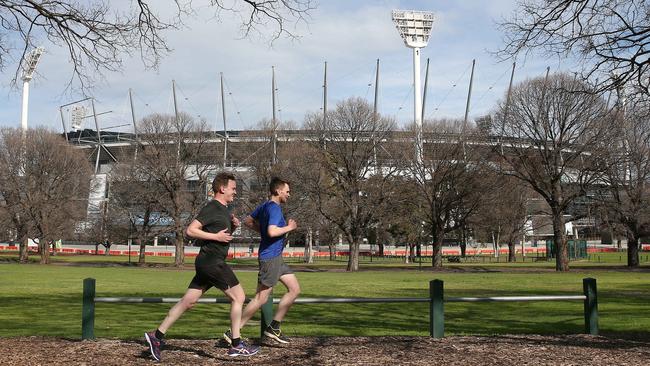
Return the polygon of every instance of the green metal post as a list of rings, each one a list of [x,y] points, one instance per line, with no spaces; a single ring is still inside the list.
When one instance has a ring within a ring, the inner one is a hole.
[[[586,297],[584,304],[585,332],[592,335],[598,335],[598,311],[597,292],[596,279],[592,278],[583,278],[583,290]]]
[[[430,281],[430,325],[429,323],[430,336],[434,338],[444,338],[444,294],[443,281],[438,279]]]
[[[262,339],[264,336],[264,332],[266,328],[271,322],[273,318],[273,294],[271,291],[268,298],[266,303],[262,305],[261,309],[260,336]]]
[[[95,304],[94,300],[95,298],[95,278],[87,278],[83,280],[83,294],[82,317],[82,339],[95,339],[94,332]]]

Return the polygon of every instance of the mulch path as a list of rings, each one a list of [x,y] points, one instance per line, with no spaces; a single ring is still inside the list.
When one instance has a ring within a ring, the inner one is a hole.
[[[279,347],[264,344],[260,353],[250,358],[229,358],[226,354],[227,348],[221,341],[169,339],[163,353],[162,365],[280,365],[284,366],[303,365],[450,365],[468,366],[481,365],[587,365],[591,366],[610,365],[650,365],[650,340],[633,340],[584,335],[543,336],[535,335],[500,335],[481,337],[448,337],[437,340],[426,337],[294,337],[290,346]],[[89,341],[41,337],[18,337],[14,338],[0,338],[0,365],[150,365],[155,363],[151,358],[144,341],[104,339]]]

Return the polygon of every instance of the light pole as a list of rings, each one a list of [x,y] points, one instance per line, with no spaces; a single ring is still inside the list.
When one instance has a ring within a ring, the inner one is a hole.
[[[21,125],[23,133],[25,133],[27,129],[28,104],[29,94],[29,82],[31,81],[34,72],[41,56],[44,51],[44,47],[38,47],[30,52],[25,58],[22,67],[23,92],[22,97],[22,102]]]
[[[392,19],[406,46],[413,49],[414,85],[414,120],[416,128],[416,152],[415,156],[418,163],[422,163],[422,106],[420,80],[420,49],[426,47],[429,39],[434,17],[433,12],[406,10],[392,10]]]

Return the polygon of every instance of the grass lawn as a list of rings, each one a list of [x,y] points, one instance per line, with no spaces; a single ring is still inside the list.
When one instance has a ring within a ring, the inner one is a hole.
[[[436,278],[445,280],[445,296],[488,296],[582,294],[582,277],[595,277],[598,281],[600,324],[601,334],[650,336],[650,274],[646,271],[630,271],[606,267],[592,267],[588,260],[581,269],[578,261],[571,264],[575,271],[568,273],[555,273],[539,266],[553,268],[554,263],[520,263],[515,271],[503,270],[504,264],[455,263],[456,271],[435,273],[427,271],[390,269],[400,261],[376,265],[377,270],[349,273],[336,271],[320,272],[298,272],[303,297],[427,297],[429,281]],[[3,262],[0,266],[0,337],[38,335],[79,338],[81,333],[81,314],[82,280],[89,276],[97,279],[97,296],[181,297],[194,273],[192,269],[146,268],[119,266],[96,266],[19,264]],[[402,303],[398,304],[299,304],[290,311],[284,328],[288,335],[339,335],[428,335],[428,303]],[[581,333],[584,327],[582,301],[561,302],[481,303],[445,303],[446,334],[478,334],[533,333],[538,334]],[[95,335],[101,338],[139,338],[144,330],[154,330],[172,304],[102,304],[96,305]],[[169,330],[169,336],[177,338],[215,338],[228,327],[228,306],[220,304],[199,304],[187,313]],[[248,296],[252,295],[255,287],[256,271],[235,268]],[[244,336],[257,336],[259,322],[254,320],[244,331]],[[57,256],[55,260],[90,262],[89,258]],[[217,290],[211,289],[205,297],[224,296]],[[115,260],[119,257],[100,257],[95,260]],[[278,288],[275,296],[281,296],[284,288]],[[171,259],[158,257],[166,262],[171,264]]]

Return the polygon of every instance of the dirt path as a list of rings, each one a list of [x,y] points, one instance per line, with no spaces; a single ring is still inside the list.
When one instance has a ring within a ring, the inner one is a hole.
[[[293,339],[290,347],[276,347],[264,346],[259,354],[250,358],[228,358],[224,344],[214,340],[169,340],[163,354],[162,364],[173,365],[280,365],[284,366],[305,365],[460,365],[464,366],[483,365],[591,365],[650,365],[650,340],[627,340],[581,335],[551,336],[521,335],[501,335],[490,337],[450,337],[439,340],[423,337],[303,337]],[[0,338],[0,365],[149,365],[154,364],[143,341],[100,340],[94,341],[84,341],[37,337],[21,337],[17,338]]]

